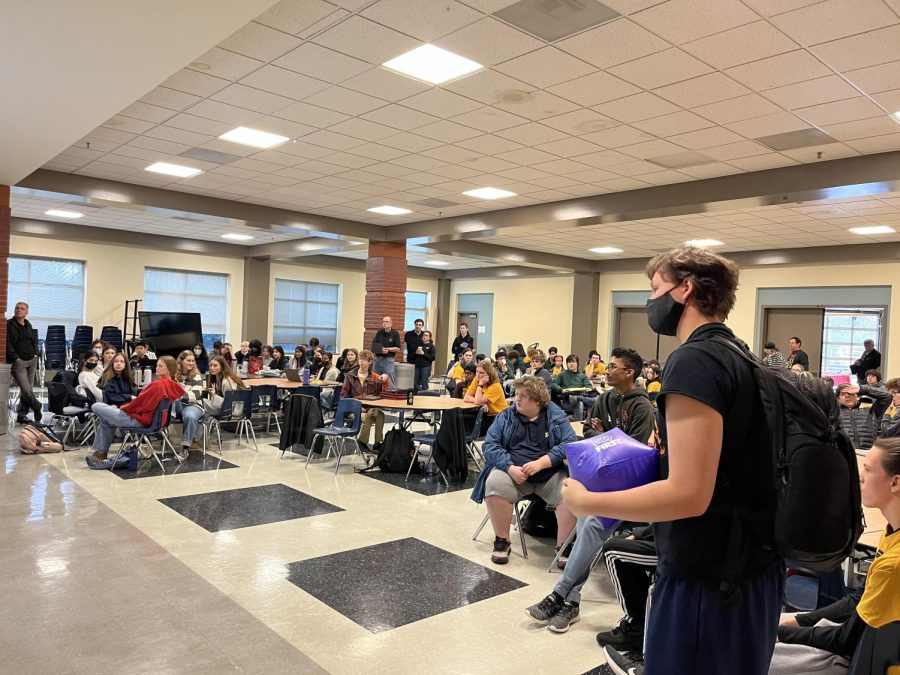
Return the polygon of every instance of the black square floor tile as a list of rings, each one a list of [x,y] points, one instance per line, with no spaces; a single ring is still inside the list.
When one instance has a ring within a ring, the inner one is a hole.
[[[527,586],[524,582],[519,581],[415,538],[407,538],[288,564],[288,580],[341,614],[373,633],[380,633]]]
[[[428,496],[443,494],[463,490],[471,490],[474,486],[478,474],[470,470],[466,481],[458,483],[450,481],[449,489],[438,474],[427,475],[421,474],[411,474],[408,481],[405,480],[405,474],[382,473],[378,471],[360,474],[389,484]]]
[[[607,664],[602,664],[582,674],[583,675],[615,675],[613,670]]]
[[[131,479],[163,476],[223,469],[237,468],[238,466],[208,453],[205,457],[199,452],[191,452],[188,459],[180,464],[169,452],[164,459],[163,464],[165,470],[161,469],[155,458],[139,459],[137,471],[133,472],[126,469],[118,469],[113,472],[122,479]]]
[[[282,484],[274,484],[162,499],[159,501],[209,531],[216,532],[339,512],[343,509]]]

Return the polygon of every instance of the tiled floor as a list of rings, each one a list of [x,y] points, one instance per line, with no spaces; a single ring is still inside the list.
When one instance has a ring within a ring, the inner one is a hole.
[[[469,488],[448,491],[431,478],[411,476],[411,485],[399,485],[394,477],[371,478],[354,472],[360,458],[347,458],[336,476],[333,460],[304,467],[305,456],[275,450],[275,434],[260,439],[259,452],[226,441],[221,465],[215,456],[193,458],[184,470],[166,462],[166,476],[147,462],[143,480],[123,480],[125,473],[88,470],[80,450],[58,455],[23,456],[14,451],[14,436],[7,433],[5,444],[10,448],[0,480],[0,621],[1,673],[50,672],[160,673],[280,672],[383,673],[584,673],[604,662],[593,635],[614,625],[620,616],[607,576],[598,568],[584,590],[581,621],[563,636],[532,624],[522,610],[548,593],[560,575],[545,572],[553,553],[552,541],[529,539],[529,560],[515,552],[505,568],[490,564],[489,533],[472,542],[471,535],[485,511],[469,499]]]

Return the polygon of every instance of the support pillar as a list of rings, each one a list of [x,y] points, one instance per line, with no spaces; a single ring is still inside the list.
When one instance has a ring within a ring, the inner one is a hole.
[[[10,196],[10,187],[0,185],[0,344],[2,348],[0,352],[0,363],[6,363],[6,318],[8,289],[10,237],[11,219]]]
[[[407,279],[406,242],[374,242],[370,241],[366,266],[366,291],[364,329],[362,348],[370,350],[375,333],[382,328],[382,318],[389,315],[392,319],[394,329],[403,334],[405,313],[405,298]],[[395,360],[402,361],[406,352],[402,348]]]
[[[243,310],[241,329],[243,333],[239,336],[228,336],[233,341],[239,342],[244,339],[248,340],[258,338],[265,344],[270,344],[273,337],[268,334],[269,328],[269,312],[272,305],[272,295],[270,291],[271,262],[267,260],[259,260],[245,257],[244,265]]]
[[[600,273],[588,272],[574,272],[573,299],[571,353],[576,354],[583,359],[591,349],[596,349],[600,285]]]
[[[436,356],[434,371],[435,375],[444,373],[438,372],[449,362],[450,346],[454,337],[455,327],[455,320],[450,318],[451,306],[451,279],[439,279],[437,292],[435,324],[433,330],[433,340],[435,344]]]

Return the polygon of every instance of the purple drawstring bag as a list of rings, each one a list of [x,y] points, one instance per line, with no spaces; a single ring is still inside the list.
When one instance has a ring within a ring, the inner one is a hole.
[[[611,492],[624,490],[647,484],[658,480],[658,454],[657,450],[635,440],[617,428],[599,435],[569,444],[564,447],[568,462],[569,475],[583,484],[589,492]],[[610,531],[622,521],[617,519],[597,516],[605,531]]]

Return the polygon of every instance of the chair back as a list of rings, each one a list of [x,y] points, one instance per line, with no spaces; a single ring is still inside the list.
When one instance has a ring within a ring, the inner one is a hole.
[[[361,424],[362,412],[362,404],[360,400],[349,398],[344,398],[339,401],[332,426],[335,427],[342,427],[347,428],[355,434],[359,432]],[[353,416],[352,424],[348,427],[346,423],[348,414]]]
[[[263,413],[272,412],[277,410],[278,390],[276,385],[264,385],[262,386],[255,386],[251,388],[251,404],[252,412],[257,413]]]
[[[467,431],[466,438],[466,443],[473,443],[479,438],[482,424],[482,420],[484,413],[484,408],[480,405],[475,416],[473,426],[471,430]]]
[[[172,417],[169,411],[173,402],[169,399],[163,397],[158,404],[150,425],[146,430],[156,432],[157,431],[168,426]]]
[[[48,396],[48,410],[52,413],[58,415],[63,414],[63,410],[68,404],[70,397],[70,390],[71,386],[63,382],[51,382],[47,384]]]
[[[235,389],[224,392],[224,400],[221,411],[215,417],[221,420],[232,420],[249,419],[252,414],[252,389]],[[239,414],[235,414],[235,403],[243,403],[243,409]]]

